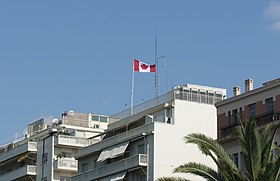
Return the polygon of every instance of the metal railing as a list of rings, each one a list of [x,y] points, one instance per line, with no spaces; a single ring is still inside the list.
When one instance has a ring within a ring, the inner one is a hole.
[[[179,90],[173,90],[163,95],[153,99],[140,104],[133,107],[133,114],[136,114],[152,108],[161,104],[171,101],[175,99],[186,100],[186,101],[202,103],[206,104],[210,104],[212,105],[219,101],[223,100],[223,97],[218,97],[214,95],[214,96],[204,94],[187,92]],[[112,123],[131,116],[131,109],[127,109],[123,111],[110,116],[109,118],[109,122]]]
[[[138,154],[140,155],[135,155],[127,158],[110,164],[91,170],[81,173],[73,177],[72,176],[72,181],[82,181],[80,180],[87,181],[92,180],[107,176],[118,172],[123,171],[134,168],[140,166],[147,166],[147,155],[143,154]]]
[[[259,126],[261,126],[271,122],[280,120],[279,117],[280,119],[280,112],[276,112],[278,113],[269,113],[262,115],[258,116],[254,119],[256,119],[256,124]]]
[[[150,133],[150,132],[154,131],[154,123],[149,123],[151,124],[144,125],[128,131],[114,136],[106,139],[104,139],[97,143],[84,148],[78,150],[77,156],[78,158],[86,155],[99,150],[106,148],[121,142],[124,141],[131,139],[135,137],[140,136],[144,134]]]
[[[153,99],[140,104],[133,107],[133,114],[136,114],[144,111],[145,110],[151,109],[151,108],[164,103],[170,101],[174,99],[174,95],[173,91],[172,91]],[[110,116],[109,119],[109,123],[112,123],[131,116],[131,109],[127,109],[125,110]]]
[[[256,124],[258,126],[262,126],[275,121],[279,121],[280,119],[280,112],[276,112],[278,113],[268,113],[261,115],[260,115],[255,118]],[[228,125],[228,126],[221,128],[221,136],[219,137],[223,139],[227,137],[232,136],[232,135],[234,131],[235,127],[239,125],[239,122],[236,122],[236,123]]]
[[[225,127],[221,129],[221,138],[227,137],[232,135],[237,125],[238,127],[239,123],[237,122],[233,124],[229,124],[231,125]]]
[[[35,151],[36,153],[37,149],[37,142],[28,142],[24,144],[16,147],[13,147],[9,149],[5,149],[2,153],[0,151],[0,162],[2,162],[3,161],[11,158],[22,153],[24,153],[30,151]]]
[[[12,171],[8,172],[7,173],[0,176],[0,180],[14,180],[19,178],[22,177],[30,175],[36,175],[36,166],[32,165],[26,165],[24,166],[19,168]]]

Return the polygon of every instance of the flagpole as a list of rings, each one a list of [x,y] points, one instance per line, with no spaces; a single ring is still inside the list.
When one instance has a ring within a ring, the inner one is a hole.
[[[134,102],[133,97],[134,99],[134,59],[133,61],[133,65],[132,68],[133,66],[132,73],[132,84],[131,99],[131,104],[130,113],[132,117],[133,114],[133,106]]]

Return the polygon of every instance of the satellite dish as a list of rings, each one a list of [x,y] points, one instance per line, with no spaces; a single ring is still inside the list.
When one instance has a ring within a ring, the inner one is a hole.
[[[56,124],[55,125],[59,123],[59,120],[57,119],[53,119],[52,122],[52,124]]]

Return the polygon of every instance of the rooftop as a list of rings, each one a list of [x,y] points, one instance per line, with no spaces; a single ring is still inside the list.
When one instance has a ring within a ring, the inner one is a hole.
[[[240,94],[218,102],[214,105],[217,107],[219,107],[232,102],[240,100],[252,95],[257,94],[270,89],[275,88],[280,86],[280,78],[279,78],[263,83],[263,86],[260,87],[246,92]]]

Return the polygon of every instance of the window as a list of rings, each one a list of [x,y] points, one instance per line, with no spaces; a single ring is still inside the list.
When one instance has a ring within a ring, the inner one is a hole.
[[[170,124],[172,123],[172,108],[168,108],[168,110],[167,108],[165,112],[166,116],[166,122]]]
[[[243,119],[242,112],[242,107],[240,107],[239,110],[239,115],[241,121]]]
[[[107,123],[108,122],[108,118],[106,117],[100,116],[100,122],[104,122]]]
[[[238,167],[238,153],[236,153],[232,155],[232,158],[236,166]]]
[[[107,123],[108,121],[108,117],[100,116],[92,116],[92,121],[98,121]]]
[[[218,92],[216,92],[215,97],[215,102],[217,102],[223,100],[223,97],[222,93]]]
[[[145,154],[144,144],[139,145],[137,146],[138,152],[138,154]]]
[[[273,105],[273,98],[271,98],[273,97],[269,98],[265,100],[267,111],[269,113],[273,113],[274,110]]]
[[[43,158],[43,162],[47,162],[48,160],[48,153],[44,153]]]
[[[60,176],[60,181],[71,181],[71,178],[69,177],[64,176]]]
[[[206,103],[206,92],[202,91],[200,91],[200,102],[205,103]]]
[[[241,151],[240,154],[240,169],[243,173],[245,170],[245,164],[244,155]]]
[[[189,97],[190,92],[191,91],[187,89],[183,89],[183,93],[182,91],[183,95],[182,99],[185,100],[189,100],[190,96]]]
[[[212,92],[208,92],[208,104],[213,104],[213,103],[214,99],[213,101],[214,95],[214,93]]]
[[[66,158],[71,158],[72,156],[71,152],[64,152]]]
[[[88,170],[88,165],[89,164],[85,163],[81,165],[81,172],[84,172]]]
[[[196,102],[198,102],[198,91],[194,90],[192,90],[191,93],[191,101]]]
[[[256,116],[256,104],[255,103],[250,105],[249,106],[249,118],[255,118]]]
[[[92,116],[92,121],[99,121],[99,116]]]
[[[233,125],[237,124],[237,120],[238,122],[237,118],[237,114],[238,110],[236,109],[232,111],[231,124]]]

